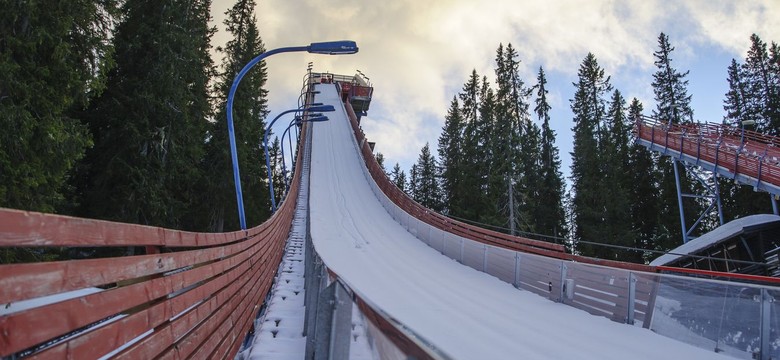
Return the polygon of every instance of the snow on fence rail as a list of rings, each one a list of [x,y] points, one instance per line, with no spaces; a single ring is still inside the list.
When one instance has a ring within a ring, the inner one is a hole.
[[[146,254],[122,257],[0,265],[0,304],[7,309],[0,311],[0,357],[30,356],[34,358],[94,358],[110,354],[119,358],[187,357],[192,356],[227,358],[235,356],[268,292],[279,264],[291,224],[300,175],[297,171],[290,191],[293,201],[286,201],[269,220],[250,230],[223,233],[196,233],[153,227],[6,209],[0,209],[0,247],[144,247]],[[96,289],[74,297],[67,295],[83,289]],[[38,305],[25,310],[13,311],[18,307],[24,308],[32,302]]]

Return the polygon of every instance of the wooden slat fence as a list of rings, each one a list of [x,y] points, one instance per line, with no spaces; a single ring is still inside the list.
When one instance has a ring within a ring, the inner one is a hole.
[[[224,233],[197,233],[153,227],[6,209],[0,209],[0,247],[147,247],[147,254],[122,257],[0,265],[0,305],[15,306],[43,296],[68,294],[77,290],[95,288],[95,292],[0,316],[0,357],[27,356],[35,359],[94,358],[114,352],[117,358],[230,358],[237,353],[268,293],[281,260],[285,241],[289,234],[299,185],[300,171],[295,172],[288,198],[268,221],[249,230]]]

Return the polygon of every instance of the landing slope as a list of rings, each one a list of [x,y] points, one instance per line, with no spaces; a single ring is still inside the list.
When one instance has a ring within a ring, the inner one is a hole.
[[[318,85],[317,102],[334,105],[337,111],[329,114],[330,121],[314,124],[310,192],[311,232],[315,248],[327,266],[337,273],[354,289],[447,354],[456,359],[492,359],[515,358],[540,359],[657,359],[661,358],[718,359],[720,355],[660,336],[648,330],[612,322],[517,289],[495,278],[462,265],[440,254],[411,235],[387,213],[373,193],[362,169],[363,165],[347,117],[334,85]]]

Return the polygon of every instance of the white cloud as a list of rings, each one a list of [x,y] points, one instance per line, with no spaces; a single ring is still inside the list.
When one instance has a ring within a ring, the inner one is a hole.
[[[499,44],[511,42],[520,54],[527,83],[532,84],[540,64],[548,71],[568,78],[566,89],[551,89],[558,111],[568,112],[568,101],[579,64],[588,52],[593,52],[616,83],[625,84],[624,95],[652,100],[649,88],[657,36],[662,30],[670,35],[681,70],[700,56],[702,49],[715,47],[741,59],[749,45],[749,35],[755,31],[765,40],[780,40],[780,1],[731,1],[599,0],[543,1],[404,0],[380,1],[267,0],[258,2],[257,16],[262,37],[268,49],[327,40],[353,39],[360,45],[360,53],[349,56],[318,56],[306,54],[278,55],[268,60],[271,115],[295,105],[307,62],[313,61],[317,70],[352,75],[357,68],[369,76],[376,87],[375,98],[364,126],[368,135],[391,162],[399,161],[407,169],[427,140],[434,147],[450,100],[461,87],[472,68],[492,79],[495,50]],[[221,21],[221,14],[232,4],[233,0],[214,0],[215,20]],[[562,155],[568,151],[567,125],[561,125],[558,132]],[[215,41],[224,41],[226,34],[219,34]],[[726,78],[725,69],[716,76]],[[646,101],[646,111],[653,106]]]

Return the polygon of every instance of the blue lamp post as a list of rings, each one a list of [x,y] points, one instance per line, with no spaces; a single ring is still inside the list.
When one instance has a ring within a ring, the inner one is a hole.
[[[272,209],[272,213],[275,213],[276,209],[276,205],[273,186],[273,182],[270,163],[270,158],[268,148],[268,135],[274,123],[282,116],[286,114],[300,111],[300,108],[284,111],[274,118],[267,127],[263,138],[263,142],[267,168],[269,183],[269,188],[271,199]],[[331,112],[336,110],[332,105],[321,105],[319,106],[312,106],[304,108],[303,111],[316,112]],[[314,115],[319,117],[320,114]]]
[[[290,129],[294,126],[298,126],[306,122],[321,122],[329,120],[327,116],[320,115],[318,116],[312,116],[305,119],[302,119],[299,117],[294,118],[285,130],[282,135],[281,140],[282,138],[281,146],[282,166],[283,170],[282,171],[285,182],[284,183],[284,189],[283,193],[286,194],[288,186],[286,165],[284,153],[284,146],[283,141],[284,137],[288,135]],[[290,140],[290,150],[291,164],[295,165],[294,164],[293,155],[293,151],[292,146]],[[272,200],[274,197],[274,193],[271,194]]]
[[[250,61],[238,74],[234,80],[228,95],[226,110],[228,123],[228,131],[237,201],[238,210],[241,229],[246,230],[246,223],[240,179],[240,174],[238,161],[234,127],[233,122],[233,103],[236,91],[239,84],[242,79],[250,69],[265,58],[275,54],[289,52],[307,52],[315,54],[340,55],[347,54],[353,54],[358,52],[358,47],[354,41],[337,41],[313,43],[307,46],[287,47],[279,48],[271,50],[259,55]]]

